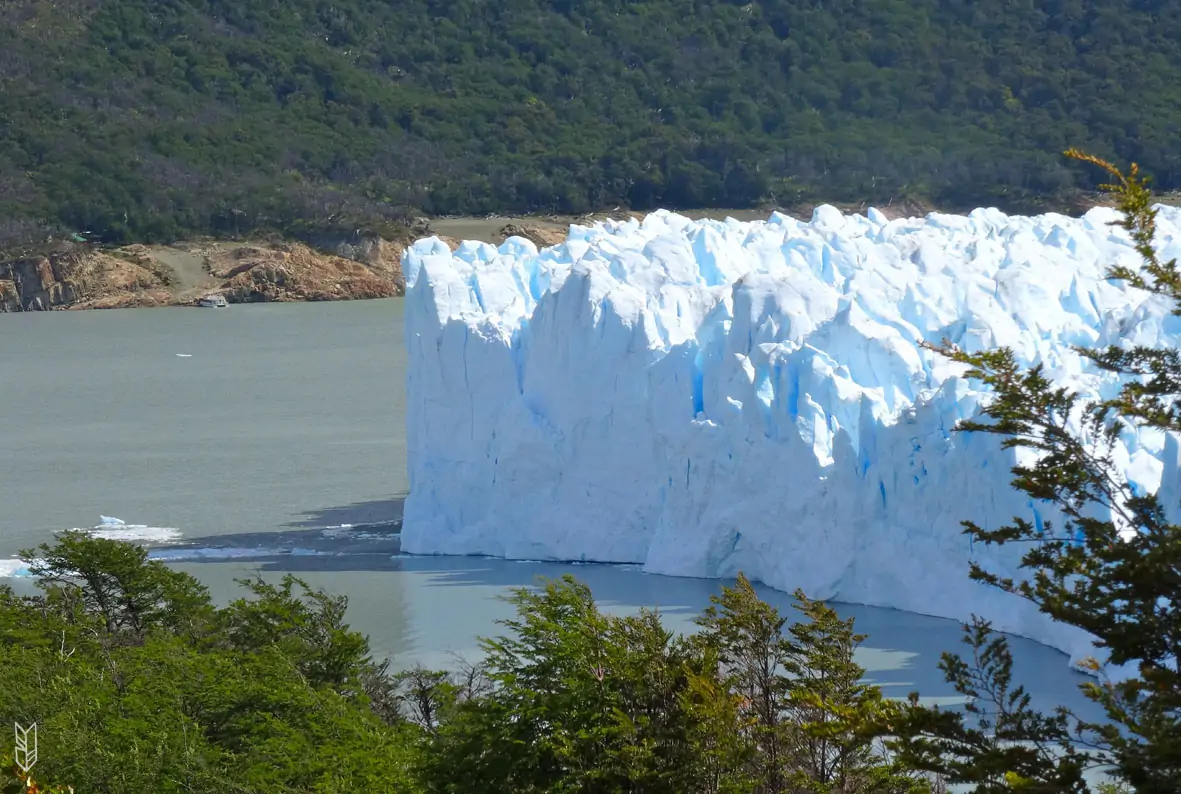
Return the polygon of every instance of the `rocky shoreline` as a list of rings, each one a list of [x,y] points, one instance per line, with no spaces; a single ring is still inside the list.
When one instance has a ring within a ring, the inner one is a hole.
[[[417,233],[395,241],[369,235],[316,241],[316,246],[278,239],[235,241],[200,240],[165,246],[133,245],[108,249],[83,243],[63,242],[41,254],[0,262],[0,313],[9,312],[183,306],[195,306],[201,297],[220,294],[228,303],[327,301],[385,298],[404,294],[405,285],[401,269],[402,252],[416,239],[434,235],[455,247],[459,240],[446,234],[446,220],[442,229],[420,228]],[[502,220],[495,232],[478,235],[496,243],[512,235],[528,237],[541,247],[565,240],[565,226],[554,223],[524,225]]]
[[[405,294],[400,260],[405,249],[417,239],[436,235],[454,248],[464,239],[498,244],[512,236],[526,237],[542,248],[564,242],[569,225],[608,219],[642,218],[645,213],[618,210],[581,216],[481,217],[419,218],[396,239],[358,232],[344,237],[327,235],[302,242],[273,238],[262,240],[199,240],[164,246],[132,245],[119,248],[103,248],[85,243],[61,242],[49,251],[6,261],[0,257],[0,312],[176,306],[195,306],[201,297],[217,293],[230,303],[328,301],[390,297]],[[677,211],[691,219],[732,217],[743,221],[767,219],[771,209],[706,209]],[[904,200],[879,208],[887,218],[920,217],[936,208],[926,203]],[[1111,204],[1104,196],[1081,198],[1064,212],[1077,215],[1094,206]],[[778,210],[801,219],[809,219],[816,204],[800,204]],[[844,212],[865,212],[867,204],[833,204]],[[1181,203],[1181,193],[1158,196],[1158,202],[1174,205]]]
[[[232,303],[275,301],[340,300],[385,297],[400,294],[403,288],[400,267],[400,251],[382,250],[367,263],[313,249],[301,243],[251,242],[198,242],[168,246],[132,246],[102,249],[85,245],[63,245],[47,253],[0,264],[0,312],[119,308],[193,305],[204,295],[219,294]]]
[[[390,297],[405,294],[400,258],[414,240],[435,235],[453,247],[468,239],[497,244],[514,235],[531,240],[540,248],[564,242],[569,225],[608,219],[642,218],[644,214],[617,210],[585,216],[420,218],[395,239],[362,233],[322,237],[301,242],[275,238],[243,240],[197,240],[166,245],[131,245],[117,248],[101,247],[82,242],[60,242],[40,253],[6,261],[0,258],[0,312],[194,306],[205,295],[221,295],[229,303],[332,301]],[[690,218],[766,219],[771,210],[710,209],[681,212]],[[923,214],[927,207],[901,205],[886,209],[886,215]],[[811,216],[811,205],[784,210],[802,219]]]

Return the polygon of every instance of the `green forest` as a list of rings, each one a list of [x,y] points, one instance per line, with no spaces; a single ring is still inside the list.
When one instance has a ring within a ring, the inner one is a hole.
[[[1181,789],[1181,526],[1170,522],[1166,501],[1128,485],[1111,450],[1125,427],[1181,432],[1181,359],[1171,348],[1124,346],[1080,350],[1104,370],[1129,377],[1115,398],[1093,404],[1049,378],[1041,364],[1024,370],[1008,347],[969,353],[949,344],[936,348],[997,396],[955,431],[996,435],[1006,447],[1038,451],[1012,468],[1012,487],[1061,511],[1061,527],[1019,516],[998,527],[960,524],[975,545],[1019,545],[1021,576],[1004,578],[975,559],[965,561],[971,579],[1029,602],[1044,616],[1092,635],[1098,656],[1077,661],[1094,675],[1079,688],[1104,714],[1097,722],[1062,707],[1039,712],[1016,676],[1007,640],[976,615],[964,627],[965,653],[943,652],[939,667],[960,698],[943,706],[885,697],[856,659],[864,636],[829,606],[796,589],[794,621],[763,601],[743,574],[713,597],[688,635],[669,632],[656,610],[621,617],[600,611],[589,588],[569,575],[511,593],[516,616],[489,627],[479,658],[459,660],[449,669],[392,670],[345,621],[347,601],[287,575],[280,582],[243,579],[244,595],[220,607],[200,580],[151,558],[147,548],[74,530],[19,553],[40,592],[27,596],[0,585],[0,722],[16,724],[12,749],[0,743],[0,791],[16,794],[171,792],[263,794],[903,794],[1177,794]],[[1071,149],[1067,154],[1104,172],[1142,264],[1113,266],[1107,275],[1181,306],[1181,266],[1157,255],[1154,198],[1141,173]],[[38,729],[35,752],[27,739],[33,724]]]
[[[622,618],[600,612],[588,587],[568,576],[513,593],[517,616],[502,623],[500,636],[483,641],[484,659],[467,660],[448,672],[418,667],[395,673],[371,656],[366,638],[343,623],[346,602],[287,576],[279,584],[243,579],[248,595],[218,609],[200,582],[151,559],[136,545],[71,533],[35,551],[43,594],[22,598],[0,585],[0,720],[26,728],[37,724],[37,760],[30,765],[27,749],[0,739],[0,791],[27,794],[30,776],[41,794],[237,793],[280,794],[551,794],[939,794],[941,774],[923,760],[932,711],[885,698],[852,657],[864,637],[830,608],[799,593],[798,623],[759,599],[750,582],[741,576],[698,617],[699,631],[687,638],[667,632],[655,611]],[[913,741],[887,752],[888,736],[903,726]]]
[[[1070,145],[1123,161],[1135,160],[1155,174],[1162,189],[1181,188],[1181,4],[1158,0],[402,0],[8,0],[0,4],[0,248],[68,232],[108,243],[162,241],[193,233],[234,234],[258,229],[297,233],[397,222],[413,214],[570,213],[615,209],[784,206],[819,201],[884,203],[899,197],[923,199],[951,209],[990,204],[1018,212],[1063,205],[1095,184],[1055,154]]]

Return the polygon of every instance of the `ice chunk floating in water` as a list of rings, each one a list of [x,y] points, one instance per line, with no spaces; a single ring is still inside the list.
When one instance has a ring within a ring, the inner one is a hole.
[[[180,540],[184,534],[178,529],[135,524],[128,524],[119,518],[100,515],[100,524],[91,528],[79,528],[72,530],[86,533],[94,537],[138,543],[149,545],[158,544],[169,544]],[[14,558],[0,559],[0,579],[9,578],[27,578],[32,575],[29,569],[30,563]]]
[[[1106,265],[1139,262],[1112,210],[1096,208],[1077,220],[1058,215],[1012,217],[995,210],[888,221],[874,209],[864,218],[821,206],[807,224],[776,213],[767,222],[697,221],[658,211],[644,220],[571,227],[566,243],[542,251],[519,237],[494,246],[466,241],[453,253],[438,239],[419,240],[405,256],[410,495],[405,506],[403,549],[409,552],[642,563],[648,572],[705,577],[729,576],[740,570],[778,589],[803,588],[812,596],[961,619],[980,613],[1001,629],[1036,639],[1078,656],[1093,651],[1084,634],[1049,622],[1023,602],[967,580],[970,556],[1001,572],[1014,572],[1018,549],[973,548],[959,526],[967,518],[992,528],[1019,514],[1041,523],[1057,517],[1048,505],[1032,503],[1009,486],[1014,457],[990,437],[950,432],[985,399],[955,366],[918,346],[946,338],[969,350],[1011,345],[1025,363],[1042,361],[1051,377],[1094,394],[1111,395],[1119,382],[1090,368],[1069,346],[1181,342],[1181,326],[1163,301],[1103,277]],[[1158,434],[1126,435],[1117,462],[1140,489],[1178,482],[1176,443]],[[1160,232],[1166,258],[1181,254],[1181,211],[1161,207]]]
[[[174,542],[180,539],[183,533],[178,528],[159,527],[137,524],[128,524],[119,518],[104,516],[100,516],[100,524],[90,529],[82,530],[95,537],[113,540],[117,540],[149,544]]]
[[[29,564],[19,559],[13,558],[8,559],[0,559],[0,579],[7,578],[26,578],[31,575],[28,566]]]

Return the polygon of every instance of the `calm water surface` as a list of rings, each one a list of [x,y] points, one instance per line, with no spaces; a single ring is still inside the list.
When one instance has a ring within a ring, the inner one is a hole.
[[[131,523],[180,528],[187,536],[244,532],[298,525],[354,523],[343,518],[379,520],[392,512],[391,500],[406,489],[402,304],[397,299],[349,303],[251,305],[217,309],[159,309],[0,315],[0,397],[7,408],[0,473],[0,556],[47,538],[54,529],[94,526],[102,513]]]
[[[375,650],[398,665],[447,665],[454,655],[476,656],[479,636],[491,635],[512,610],[499,598],[512,588],[569,572],[588,582],[608,612],[632,613],[642,606],[659,607],[672,630],[686,631],[720,583],[646,575],[633,567],[519,562],[469,558],[414,558],[397,555],[393,529],[406,490],[404,352],[401,299],[362,302],[236,306],[223,310],[171,309],[0,315],[0,398],[7,410],[0,467],[0,559],[50,538],[57,529],[95,526],[101,513],[134,524],[178,529],[194,548],[161,552],[208,584],[221,603],[241,592],[234,580],[257,572],[271,580],[293,571],[314,586],[350,596],[350,621],[371,636]],[[957,648],[961,630],[955,622],[881,609],[845,606],[841,613],[856,616],[858,630],[871,634],[858,659],[890,696],[918,690],[932,699],[955,701],[936,668],[940,651]],[[1067,672],[1065,656],[1028,641],[1015,639],[1019,677],[1031,684],[1041,704],[1080,703],[1074,687],[1083,677]],[[766,590],[763,595],[790,613],[790,597]],[[368,523],[385,524],[366,531],[323,528]],[[26,590],[31,582],[20,578],[4,580]]]

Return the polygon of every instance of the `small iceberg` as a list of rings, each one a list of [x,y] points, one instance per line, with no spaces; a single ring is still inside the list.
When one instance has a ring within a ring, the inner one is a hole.
[[[120,518],[101,515],[99,524],[90,528],[76,528],[72,531],[84,532],[92,537],[153,545],[164,545],[179,542],[184,535],[179,529],[127,523]],[[29,567],[32,563],[16,558],[0,558],[0,580],[8,578],[30,578],[32,574]]]
[[[31,576],[29,569],[29,563],[19,559],[0,559],[0,579],[7,578],[27,578]]]
[[[161,544],[178,542],[183,534],[178,528],[149,526],[141,524],[128,524],[120,518],[100,515],[100,523],[93,528],[82,530],[94,537],[106,539],[152,544]]]

